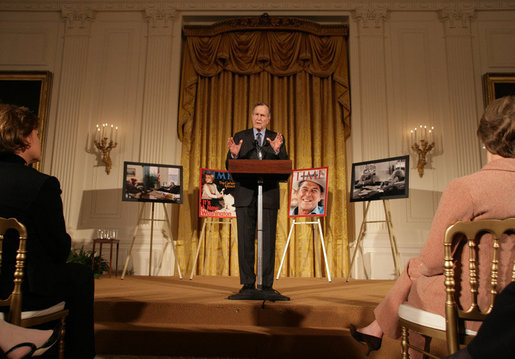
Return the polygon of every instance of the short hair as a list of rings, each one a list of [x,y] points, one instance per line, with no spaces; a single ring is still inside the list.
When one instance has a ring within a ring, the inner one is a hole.
[[[22,151],[29,147],[29,143],[26,142],[26,138],[30,135],[33,130],[38,128],[41,120],[31,111],[26,107],[0,103],[0,152],[7,152],[14,153],[18,151]]]
[[[495,100],[488,105],[480,121],[477,132],[478,136],[490,153],[499,155],[506,158],[511,158],[515,157],[515,96],[511,95],[500,98]]]
[[[260,102],[256,103],[252,108],[252,112],[251,113],[253,114],[256,107],[261,106],[266,106],[268,109],[268,115],[270,118],[271,114],[271,109],[270,105],[264,102]]]

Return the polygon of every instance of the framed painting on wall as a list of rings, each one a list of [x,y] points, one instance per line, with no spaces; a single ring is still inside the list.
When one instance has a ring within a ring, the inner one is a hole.
[[[485,107],[493,100],[501,97],[511,95],[515,95],[515,73],[487,73],[483,75],[484,99],[485,103]]]
[[[0,103],[10,104],[27,107],[39,117],[41,121],[39,131],[41,140],[42,160],[44,156],[44,152],[49,108],[52,80],[52,73],[47,71],[0,71]],[[41,170],[41,162],[34,164],[35,169]]]

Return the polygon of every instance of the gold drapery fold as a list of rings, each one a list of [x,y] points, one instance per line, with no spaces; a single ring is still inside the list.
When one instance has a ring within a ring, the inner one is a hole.
[[[288,76],[304,71],[319,77],[327,77],[334,73],[339,65],[339,61],[344,45],[345,38],[336,36],[326,37],[320,37],[299,32],[290,32],[282,31],[278,32],[266,31],[253,32],[244,31],[221,34],[209,37],[188,37],[186,40],[192,64],[197,74],[204,77],[214,76],[223,71],[227,71],[243,75],[255,74],[264,71],[279,76]]]
[[[346,29],[339,28],[326,31],[318,24],[277,19],[271,17],[265,27],[261,24],[245,31],[245,24],[260,20],[234,20],[231,27],[225,21],[219,27],[184,29],[185,36],[181,80],[178,132],[182,145],[184,200],[179,212],[178,259],[182,270],[191,271],[203,222],[198,216],[199,176],[201,168],[224,169],[228,138],[238,131],[251,127],[250,111],[253,104],[261,100],[271,104],[272,114],[270,128],[285,135],[287,149],[295,169],[329,166],[328,216],[321,220],[332,276],[345,276],[348,270],[347,203],[345,152],[345,139],[350,133],[350,105],[346,34]],[[203,242],[199,255],[198,273],[209,275],[238,275],[236,235],[229,224],[210,224],[205,227],[209,240]],[[307,224],[295,226],[282,275],[307,277],[326,275],[317,228]],[[288,217],[289,183],[282,183],[281,188],[281,206],[278,217],[276,249],[276,271],[279,265],[291,224]],[[294,24],[293,29],[288,30],[288,23]]]

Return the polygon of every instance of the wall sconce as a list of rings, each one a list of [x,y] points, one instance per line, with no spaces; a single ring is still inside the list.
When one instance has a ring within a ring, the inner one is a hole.
[[[429,128],[425,125],[421,125],[417,127],[410,131],[410,147],[418,156],[417,168],[419,173],[419,177],[423,177],[424,172],[424,168],[427,163],[426,159],[426,155],[434,148],[434,127]]]
[[[112,162],[110,156],[111,150],[117,146],[117,141],[118,127],[111,124],[104,123],[100,125],[96,124],[96,130],[94,142],[96,148],[102,152],[102,160],[106,167],[106,172],[109,176],[112,166]]]

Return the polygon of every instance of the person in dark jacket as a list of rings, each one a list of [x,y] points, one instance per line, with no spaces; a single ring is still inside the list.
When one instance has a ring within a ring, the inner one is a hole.
[[[252,297],[255,287],[256,275],[254,270],[255,252],[255,238],[257,219],[257,202],[258,186],[256,176],[251,176],[246,178],[235,179],[235,190],[234,195],[237,220],[239,269],[240,273],[240,282],[243,286],[240,291],[240,295]],[[253,128],[241,131],[228,139],[227,168],[229,159],[250,159],[287,160],[288,157],[282,134],[266,129],[271,118],[269,105],[261,102],[253,106],[252,117]],[[280,201],[279,194],[279,184],[277,180],[264,181],[263,188],[263,274],[261,290],[266,294],[279,300],[282,296],[272,288],[273,282],[275,259],[275,247],[277,215]],[[240,298],[237,295],[234,299]]]
[[[32,310],[45,308],[64,300],[69,311],[69,315],[66,321],[65,350],[66,358],[78,359],[83,358],[91,359],[95,357],[93,318],[94,279],[90,267],[79,264],[66,262],[71,249],[71,239],[66,231],[62,205],[60,184],[57,178],[38,172],[30,164],[41,160],[41,145],[38,132],[39,118],[26,108],[0,103],[0,186],[3,190],[0,199],[0,216],[6,218],[14,217],[26,226],[28,232],[26,264],[23,291],[23,310]],[[3,299],[9,294],[12,288],[8,273],[3,271],[0,280],[0,294]],[[16,249],[8,248],[12,240],[5,240],[4,245],[5,253]],[[2,267],[7,269],[11,263],[3,262]]]

